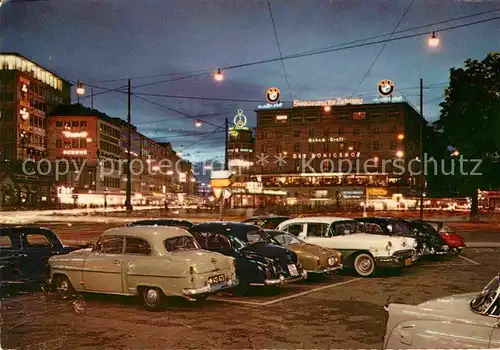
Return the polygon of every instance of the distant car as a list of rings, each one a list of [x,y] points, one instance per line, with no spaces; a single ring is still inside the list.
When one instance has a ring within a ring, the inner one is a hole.
[[[425,237],[428,243],[427,247],[428,249],[426,254],[431,255],[441,256],[446,255],[450,253],[450,249],[445,240],[441,236],[439,232],[430,225],[426,223],[419,220],[405,220],[413,230],[417,234],[422,237]]]
[[[426,224],[431,225],[434,229],[438,231],[441,237],[447,244],[454,254],[458,254],[466,247],[465,239],[459,234],[454,230],[444,223],[439,221],[425,221]]]
[[[251,224],[266,229],[274,229],[282,222],[290,219],[290,217],[286,216],[281,216],[267,215],[265,216],[257,216],[249,218],[243,221],[243,223]]]
[[[341,251],[343,258],[343,267],[353,268],[359,276],[368,277],[375,273],[376,268],[399,268],[412,265],[415,259],[417,242],[413,238],[401,237],[391,237],[375,234],[367,234],[360,231],[361,225],[356,221],[348,218],[330,217],[303,217],[289,220],[281,223],[277,229],[282,231],[286,231],[295,235],[309,243]]]
[[[84,292],[139,296],[147,310],[158,310],[162,308],[165,296],[182,296],[191,301],[204,299],[211,293],[236,286],[238,282],[236,275],[234,259],[217,253],[202,250],[192,235],[184,229],[173,227],[136,226],[138,227],[120,227],[105,231],[99,238],[93,248],[78,250],[62,256],[56,256],[49,259],[51,270],[51,278],[50,283],[61,298],[69,298],[77,292]]]
[[[288,248],[296,253],[300,262],[308,274],[322,274],[342,270],[342,254],[334,249],[330,249],[307,243],[303,240],[287,232],[274,230],[265,230],[275,241]]]
[[[186,220],[170,219],[146,219],[144,220],[137,220],[126,225],[129,226],[165,226],[178,227],[182,228],[187,229],[191,228],[194,224],[191,222]]]
[[[500,347],[500,275],[496,277],[488,283],[482,292],[457,295],[432,300],[416,305],[411,305],[392,303],[385,307],[386,313],[386,330],[383,349],[483,349]]]
[[[274,244],[270,236],[260,227],[243,223],[227,222],[210,222],[197,225],[189,229],[203,249],[214,251],[236,258],[236,272],[240,282],[239,292],[244,294],[249,286],[277,286],[305,279],[307,275],[294,252],[284,247]]]
[[[49,258],[54,255],[66,254],[74,250],[86,246],[67,246],[63,245],[58,236],[50,230],[45,228],[28,226],[5,226],[0,228],[0,287],[4,290],[10,286],[45,283],[49,275],[50,269],[48,263]]]

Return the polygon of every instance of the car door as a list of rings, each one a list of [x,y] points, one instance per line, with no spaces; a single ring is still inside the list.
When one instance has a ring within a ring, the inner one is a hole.
[[[25,276],[35,281],[46,279],[49,275],[48,259],[53,255],[54,244],[51,236],[52,232],[38,228],[33,228],[29,227],[27,228],[19,228],[21,235],[20,235],[23,248],[23,253],[26,257],[20,261],[22,262],[21,270]]]
[[[305,239],[306,237],[305,224],[301,223],[293,223],[283,227],[282,231],[284,231],[301,238]]]
[[[95,247],[85,260],[84,264],[83,273],[84,290],[88,292],[124,293],[122,267],[126,259],[124,255],[124,237],[120,236],[101,236],[96,243]]]

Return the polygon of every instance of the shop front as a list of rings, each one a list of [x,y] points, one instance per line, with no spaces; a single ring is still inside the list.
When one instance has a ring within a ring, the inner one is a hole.
[[[278,205],[281,204],[286,204],[287,192],[280,190],[267,190],[262,188],[262,183],[252,182],[236,182],[231,185],[231,189],[232,195],[230,201],[231,208],[254,208]]]

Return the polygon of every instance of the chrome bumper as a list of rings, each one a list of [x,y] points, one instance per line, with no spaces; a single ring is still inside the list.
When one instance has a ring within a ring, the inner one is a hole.
[[[343,269],[343,265],[341,264],[339,265],[322,269],[314,270],[307,270],[307,273],[312,274],[321,274],[334,272]]]
[[[198,288],[187,288],[182,290],[182,294],[186,296],[194,296],[202,294],[212,293],[216,292],[220,290],[231,288],[238,285],[239,284],[239,280],[237,279],[236,279],[224,282],[210,285]]]
[[[280,276],[280,278],[276,279],[267,279],[265,280],[261,283],[249,283],[249,286],[276,286],[283,285],[295,282],[306,279],[307,277],[307,271],[303,271],[301,275],[287,278],[283,277],[285,276]]]

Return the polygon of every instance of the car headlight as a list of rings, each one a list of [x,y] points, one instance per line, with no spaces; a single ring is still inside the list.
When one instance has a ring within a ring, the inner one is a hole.
[[[330,266],[334,266],[336,262],[336,258],[332,257],[328,258],[328,265]]]
[[[413,248],[417,248],[418,246],[418,242],[416,241],[414,241],[413,246]]]
[[[390,241],[388,241],[388,243],[386,247],[386,250],[389,251],[390,251],[392,246],[392,242]]]

